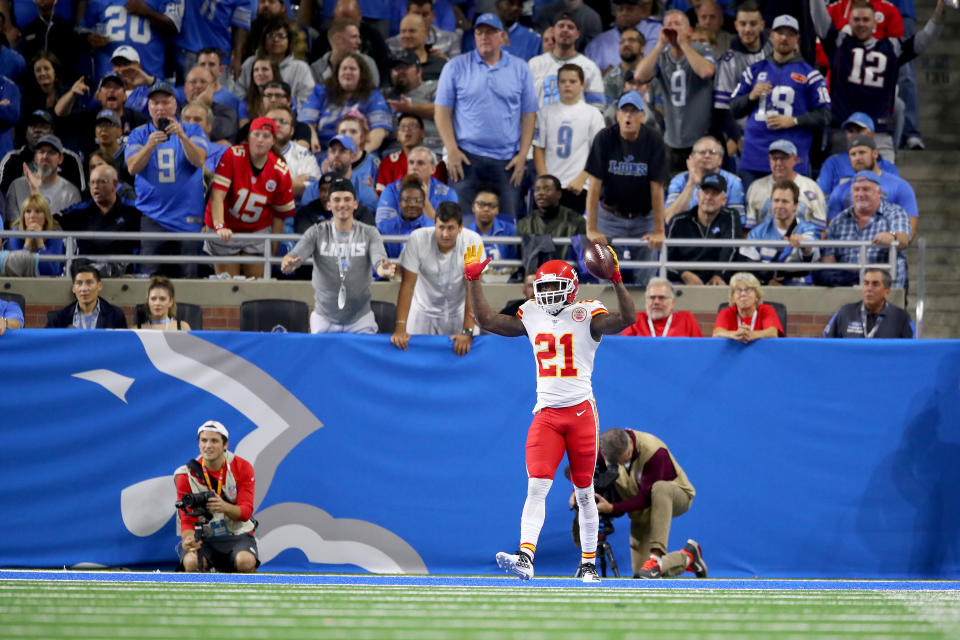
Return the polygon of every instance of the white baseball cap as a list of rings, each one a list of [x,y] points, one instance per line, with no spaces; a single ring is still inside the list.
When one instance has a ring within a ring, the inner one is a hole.
[[[229,436],[228,431],[222,423],[214,420],[209,420],[198,428],[197,435],[199,436],[201,432],[207,431],[216,432],[222,435],[225,439],[229,440]]]
[[[132,62],[140,63],[141,61],[139,54],[135,48],[129,45],[123,45],[115,49],[111,55],[110,61],[112,63],[119,59],[120,59]]]

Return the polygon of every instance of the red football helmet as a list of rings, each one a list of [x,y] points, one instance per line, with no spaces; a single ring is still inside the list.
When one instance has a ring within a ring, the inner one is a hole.
[[[537,272],[534,287],[535,300],[544,311],[551,314],[556,314],[565,307],[575,302],[578,286],[578,277],[576,271],[568,264],[561,260],[552,260],[543,264]],[[547,283],[559,283],[557,288],[548,290],[543,287]]]

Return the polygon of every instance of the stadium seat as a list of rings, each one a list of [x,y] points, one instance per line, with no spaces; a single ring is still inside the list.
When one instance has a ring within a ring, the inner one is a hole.
[[[20,294],[9,292],[0,292],[0,298],[9,302],[14,302],[18,304],[22,312],[26,313],[25,297]]]
[[[254,331],[269,332],[278,327],[282,327],[288,332],[309,333],[309,306],[302,301],[274,299],[244,301],[241,305],[241,331]]]
[[[203,315],[202,306],[189,303],[177,302],[177,316],[179,320],[187,322],[190,326],[192,330],[203,330]],[[147,314],[146,305],[142,303],[135,306],[135,325],[141,324],[146,320]]]
[[[372,300],[371,305],[378,327],[378,333],[383,334],[393,334],[396,324],[396,317],[397,309],[394,303],[376,300]]]
[[[764,301],[762,302],[768,304],[774,308],[779,318],[785,335],[788,335],[787,318],[788,316],[786,307],[783,303],[768,301]],[[729,302],[722,302],[718,307],[718,312],[729,306]]]

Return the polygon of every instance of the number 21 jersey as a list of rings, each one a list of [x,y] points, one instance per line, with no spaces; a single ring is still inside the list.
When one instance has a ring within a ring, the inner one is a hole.
[[[534,351],[537,375],[537,400],[534,413],[546,407],[561,408],[575,405],[593,397],[591,380],[595,353],[600,343],[592,337],[590,328],[593,317],[608,313],[604,305],[596,300],[578,301],[562,310],[554,316],[543,311],[534,300],[529,300],[519,307],[517,314],[524,326]]]

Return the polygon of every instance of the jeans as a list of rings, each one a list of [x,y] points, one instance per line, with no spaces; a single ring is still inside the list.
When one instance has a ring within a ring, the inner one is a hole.
[[[632,218],[622,218],[599,205],[597,225],[597,230],[607,236],[608,240],[618,237],[623,238],[639,238],[654,231],[654,217],[652,212],[648,215]],[[653,261],[658,259],[658,250],[637,246],[615,246],[619,260]],[[624,270],[624,282],[641,285],[645,285],[656,272],[656,266]]]
[[[201,241],[152,240],[141,240],[141,255],[147,256],[158,255],[180,255],[191,256],[200,255]],[[154,274],[162,274],[172,278],[196,278],[198,271],[198,263],[182,264],[171,263],[163,264],[152,264],[142,264],[142,272]],[[141,216],[140,232],[168,232],[170,231],[148,216]]]
[[[472,215],[472,204],[478,188],[481,184],[488,183],[496,189],[499,195],[500,205],[500,212],[508,214],[516,218],[520,208],[520,188],[513,186],[510,182],[511,172],[506,171],[506,166],[510,160],[499,160],[463,152],[469,164],[463,163],[464,176],[461,180],[451,183],[457,194],[459,203],[465,216]]]

